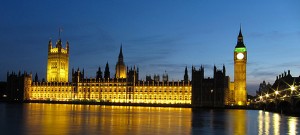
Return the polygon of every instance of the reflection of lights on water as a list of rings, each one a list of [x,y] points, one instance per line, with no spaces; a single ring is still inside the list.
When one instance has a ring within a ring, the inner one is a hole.
[[[280,133],[280,125],[282,124],[281,122],[281,118],[280,114],[276,113],[272,113],[263,111],[259,111],[258,114],[258,133],[259,135],[270,134],[279,135]],[[294,127],[294,132],[296,129],[296,127]]]
[[[288,119],[288,128],[289,126],[288,132],[289,134],[293,134],[293,135],[297,134],[297,130],[296,132],[297,126],[297,119],[294,117],[292,117]]]
[[[261,110],[259,111],[258,120],[258,134],[261,135],[263,134],[263,120],[264,122],[263,117],[263,111]]]
[[[279,114],[278,113],[274,113],[273,116],[273,126],[274,130],[273,134],[275,135],[279,135],[280,133],[280,118],[281,118]]]
[[[269,112],[265,112],[265,117],[264,121],[265,127],[265,134],[269,134],[270,126],[269,128],[270,124],[270,116]]]

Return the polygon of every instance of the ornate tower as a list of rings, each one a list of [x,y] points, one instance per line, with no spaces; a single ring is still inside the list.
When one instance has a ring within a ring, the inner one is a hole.
[[[242,32],[240,27],[237,44],[236,44],[234,52],[234,93],[235,104],[238,105],[246,105],[247,99],[246,80],[246,73],[247,57],[247,53],[246,46],[244,45]]]
[[[54,47],[52,46],[52,42],[50,39],[48,46],[48,54],[47,73],[47,81],[50,82],[68,82],[68,78],[69,60],[69,44],[67,40],[66,47],[67,48],[63,48],[61,39],[60,39],[56,42],[56,46]]]
[[[120,51],[117,64],[116,65],[116,70],[115,74],[116,73],[115,77],[118,78],[126,78],[126,74],[127,76],[126,71],[126,67],[123,60],[122,46],[121,44]]]

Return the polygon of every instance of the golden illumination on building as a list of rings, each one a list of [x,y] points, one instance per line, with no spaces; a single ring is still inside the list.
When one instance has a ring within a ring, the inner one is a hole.
[[[126,81],[122,81],[116,82],[113,80],[109,81],[107,80],[99,81],[91,80],[87,83],[81,83],[77,86],[73,86],[72,83],[67,83],[59,82],[61,83],[43,82],[33,82],[28,93],[30,100],[42,100],[59,101],[82,100],[101,102],[129,103],[144,103],[167,104],[191,104],[191,84],[189,83],[187,84],[179,82],[165,82],[154,83],[145,82],[140,84],[136,82],[135,86],[128,86]],[[75,88],[78,91],[74,91]]]
[[[50,39],[48,46],[48,54],[47,73],[47,82],[68,82],[69,56],[69,44],[67,41],[66,45],[66,49],[62,48],[62,42],[60,38],[56,43],[56,46],[54,47],[52,46],[52,42]]]
[[[123,59],[122,46],[121,44],[120,51],[117,64],[116,65],[116,78],[126,78],[127,73],[126,72],[126,67]]]
[[[240,28],[240,32],[239,32],[237,44],[234,51],[234,90],[235,94],[234,95],[235,105],[244,106],[245,106],[247,102],[247,98],[246,81],[246,74],[247,56],[247,51],[245,46],[243,42],[243,38],[242,33]]]

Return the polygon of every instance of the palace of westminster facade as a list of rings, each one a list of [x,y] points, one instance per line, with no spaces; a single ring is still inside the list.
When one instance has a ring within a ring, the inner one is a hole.
[[[102,72],[100,66],[96,74],[96,78],[84,78],[84,70],[71,70],[73,80],[69,81],[69,45],[68,41],[63,49],[61,38],[56,42],[56,46],[53,47],[51,39],[48,44],[48,60],[46,81],[39,81],[36,75],[33,79],[32,74],[14,74],[16,73],[7,74],[7,97],[12,99],[25,100],[70,101],[86,101],[103,102],[126,103],[143,103],[166,104],[191,104],[195,106],[200,106],[221,107],[225,105],[247,105],[246,76],[247,53],[246,48],[243,42],[243,37],[240,28],[237,44],[234,50],[234,82],[230,82],[230,78],[226,74],[225,66],[220,70],[214,66],[213,78],[204,78],[204,67],[201,66],[200,68],[192,67],[192,74],[191,81],[189,80],[187,66],[185,69],[183,80],[179,81],[168,81],[168,75],[164,74],[161,81],[156,74],[153,79],[147,75],[145,81],[139,80],[139,68],[135,67],[131,68],[126,67],[123,56],[122,45],[121,46],[119,56],[115,68],[115,76],[111,78],[108,63],[106,65],[104,72]],[[22,85],[18,86],[14,85],[20,81]]]

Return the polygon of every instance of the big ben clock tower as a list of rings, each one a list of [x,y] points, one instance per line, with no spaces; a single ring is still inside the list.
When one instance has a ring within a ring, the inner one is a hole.
[[[246,74],[247,56],[247,50],[245,45],[244,45],[242,32],[240,27],[237,44],[236,44],[234,52],[234,94],[235,104],[238,105],[242,106],[246,105],[247,100],[246,81]]]

